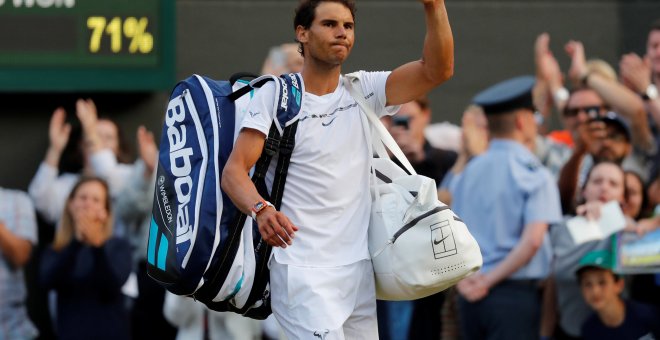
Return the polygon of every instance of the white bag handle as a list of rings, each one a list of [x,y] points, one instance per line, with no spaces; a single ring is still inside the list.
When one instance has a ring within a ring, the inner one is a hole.
[[[345,75],[344,80],[344,84],[353,97],[359,105],[361,109],[366,115],[370,122],[376,133],[373,137],[372,145],[376,139],[376,137],[386,146],[410,174],[414,175],[416,173],[412,166],[401,150],[396,142],[372,109],[366,102],[359,81],[360,81],[359,76],[355,73]],[[382,154],[383,150],[376,144],[374,146],[379,157],[387,157],[387,154]],[[354,87],[354,81],[358,85]]]

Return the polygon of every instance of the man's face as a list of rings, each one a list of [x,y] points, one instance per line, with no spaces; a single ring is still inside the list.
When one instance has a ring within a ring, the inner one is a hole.
[[[315,8],[315,17],[309,29],[305,29],[300,25],[296,30],[297,39],[305,46],[305,59],[309,58],[318,62],[332,66],[340,65],[346,60],[349,55],[354,43],[354,21],[351,13],[349,9],[340,3],[332,2],[322,2]]]
[[[595,311],[602,311],[609,306],[616,302],[623,289],[623,279],[616,280],[613,274],[609,271],[601,269],[594,268],[592,269],[586,269],[581,275],[580,285],[583,297],[586,303]]]
[[[594,154],[594,158],[598,161],[609,161],[621,164],[623,160],[631,151],[631,144],[626,135],[618,126],[612,123],[606,123],[606,133],[604,138],[599,142],[601,143]]]
[[[578,126],[589,121],[591,115],[600,115],[605,112],[604,103],[595,91],[588,89],[584,89],[576,92],[571,95],[562,116],[564,128],[575,135],[577,131]]]
[[[660,74],[660,30],[652,30],[649,34],[647,42],[647,55],[651,60],[651,68],[654,74]]]
[[[430,112],[427,110],[423,110],[417,102],[413,101],[402,105],[398,113],[397,112],[397,117],[407,117],[408,121],[408,129],[413,138],[419,139],[423,140],[424,136],[424,130],[429,123],[430,119]]]
[[[530,150],[534,150],[537,134],[538,136],[538,125],[534,115],[534,112],[530,110],[520,110],[518,114],[520,115],[521,122],[521,130],[524,141],[523,142]]]

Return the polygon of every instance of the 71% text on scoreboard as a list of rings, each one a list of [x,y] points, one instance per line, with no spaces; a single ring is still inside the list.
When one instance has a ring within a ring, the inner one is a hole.
[[[110,19],[100,16],[92,16],[87,19],[87,27],[92,31],[89,43],[89,51],[92,53],[99,53],[102,43],[109,38],[110,50],[114,53],[121,53],[125,47],[123,42],[125,36],[129,41],[127,49],[129,53],[133,54],[137,53],[144,54],[150,53],[153,49],[153,36],[147,29],[149,21],[147,17],[128,17],[122,20],[120,17],[114,17]]]

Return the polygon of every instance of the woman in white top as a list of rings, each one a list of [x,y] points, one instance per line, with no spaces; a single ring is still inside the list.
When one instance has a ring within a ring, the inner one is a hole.
[[[86,100],[80,99],[76,102],[76,113],[82,127],[82,139],[73,139],[72,128],[70,124],[65,122],[66,114],[63,108],[56,109],[51,118],[49,128],[49,139],[50,143],[46,155],[29,186],[28,192],[34,203],[36,209],[47,222],[55,224],[59,221],[67,197],[73,186],[78,180],[81,174],[94,175],[104,179],[108,182],[113,199],[121,191],[132,174],[144,168],[140,162],[135,165],[119,163],[117,159],[123,159],[125,154],[122,147],[123,143],[118,126],[109,119],[99,119],[95,105],[91,99]],[[72,151],[82,154],[82,172],[60,172],[58,168],[68,143]]]

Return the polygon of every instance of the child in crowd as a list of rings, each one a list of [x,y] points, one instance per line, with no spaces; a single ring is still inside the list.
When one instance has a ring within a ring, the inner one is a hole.
[[[655,339],[660,338],[660,316],[654,307],[624,299],[620,296],[624,288],[624,280],[613,272],[613,256],[609,250],[599,250],[587,253],[580,261],[576,274],[581,288],[582,296],[594,312],[584,323],[582,327],[582,339],[615,339],[619,340],[630,339]]]

